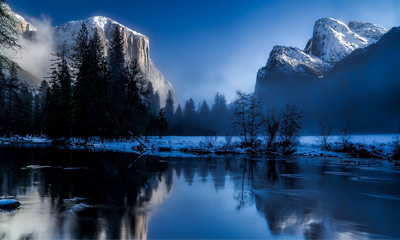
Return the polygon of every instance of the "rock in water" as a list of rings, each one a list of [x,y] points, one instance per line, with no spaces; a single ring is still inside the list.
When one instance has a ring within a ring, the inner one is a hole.
[[[18,208],[21,204],[15,199],[1,199],[0,202],[0,209],[10,210]]]

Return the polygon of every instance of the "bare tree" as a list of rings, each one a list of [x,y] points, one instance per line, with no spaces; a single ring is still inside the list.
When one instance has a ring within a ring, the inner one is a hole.
[[[296,105],[291,105],[287,104],[282,111],[281,115],[280,134],[281,145],[285,154],[294,152],[293,148],[298,143],[298,137],[300,133],[302,122],[301,124],[302,117],[301,113],[298,109]]]
[[[270,149],[275,145],[280,125],[280,116],[275,114],[273,111],[269,111],[269,113],[265,119],[263,121],[263,129],[267,143],[267,148]]]
[[[329,151],[331,147],[329,143],[329,139],[331,135],[332,130],[333,129],[327,126],[320,120],[319,122],[320,132],[321,141],[322,147],[323,150],[327,150]]]
[[[249,143],[248,142],[247,135],[248,137],[248,131],[246,111],[248,103],[248,99],[249,95],[238,91],[235,93],[237,94],[237,98],[233,104],[234,104],[234,118],[232,124],[233,128],[239,132],[239,134],[243,136],[245,144]]]
[[[249,147],[254,147],[257,137],[260,131],[261,121],[261,106],[259,101],[253,95],[244,93],[240,91],[237,91],[237,98],[233,104],[234,106],[234,118],[232,124],[233,128],[238,131],[239,135],[243,137],[243,142],[244,146]]]
[[[226,133],[225,136],[225,142],[223,147],[225,151],[229,150],[232,146],[232,138],[233,138],[231,134],[230,133]]]
[[[209,148],[213,148],[217,142],[218,138],[216,135],[216,131],[214,130],[210,130],[212,131],[209,131],[207,135],[205,137],[205,147]]]
[[[350,149],[351,145],[351,143],[348,129],[347,128],[343,128],[342,131],[341,138],[342,146],[342,150],[344,151],[348,151]]]

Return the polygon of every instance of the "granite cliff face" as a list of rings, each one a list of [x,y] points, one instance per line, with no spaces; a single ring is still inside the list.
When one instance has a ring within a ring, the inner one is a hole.
[[[260,68],[257,74],[256,88],[255,89],[256,93],[263,90],[271,82],[288,79],[321,78],[339,61],[345,58],[355,50],[360,48],[364,48],[378,41],[388,30],[371,23],[366,23],[351,21],[348,25],[338,20],[331,18],[323,18],[316,21],[312,37],[308,42],[304,50],[292,47],[278,46],[274,46],[269,56],[266,66]]]
[[[74,44],[79,31],[81,29],[82,23],[86,24],[90,37],[93,33],[94,28],[97,29],[104,44],[104,51],[107,56],[107,54],[109,43],[116,25],[119,27],[124,41],[124,53],[126,62],[132,62],[133,60],[137,60],[143,72],[147,75],[148,79],[152,82],[154,90],[159,93],[161,101],[161,105],[164,105],[168,92],[170,90],[175,97],[175,92],[173,86],[155,66],[150,57],[149,37],[130,29],[111,19],[101,16],[97,16],[82,20],[69,22],[60,26],[54,28],[57,49],[60,48],[65,41],[70,50]]]

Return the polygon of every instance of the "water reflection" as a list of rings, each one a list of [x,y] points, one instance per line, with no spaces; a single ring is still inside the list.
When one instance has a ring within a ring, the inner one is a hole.
[[[15,212],[0,212],[0,239],[36,238],[41,239],[105,239],[190,238],[266,238],[270,237],[318,239],[325,238],[371,238],[400,237],[400,231],[397,226],[400,214],[399,196],[400,170],[388,162],[332,159],[286,158],[265,158],[259,159],[232,157],[210,158],[182,158],[164,159],[147,157],[137,161],[134,155],[125,153],[81,151],[46,147],[32,147],[1,146],[0,151],[0,189],[3,195],[15,195],[23,206]]]

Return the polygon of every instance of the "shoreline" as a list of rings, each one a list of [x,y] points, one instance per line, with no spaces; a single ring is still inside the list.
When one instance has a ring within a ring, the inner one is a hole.
[[[268,155],[283,156],[283,154],[275,154],[262,149],[241,148],[239,144],[240,142],[240,137],[233,137],[228,141],[225,137],[189,136],[167,136],[162,138],[157,137],[139,138],[139,141],[132,139],[106,140],[102,141],[98,138],[94,137],[86,142],[84,140],[75,138],[66,141],[65,145],[72,149],[87,148],[92,148],[98,150],[104,150],[134,153],[140,155],[148,155],[164,157],[190,157],[213,156],[245,155],[252,156],[261,156]],[[301,136],[293,156],[326,157],[361,158],[365,158],[389,160],[393,160],[393,153],[395,149],[394,142],[398,134],[382,134],[380,135],[349,135],[351,143],[355,150],[353,153],[340,151],[340,136],[331,136],[329,141],[332,151],[322,150],[319,136]],[[45,137],[34,137],[30,136],[22,137],[0,137],[0,143],[5,144],[52,144],[51,140]]]

